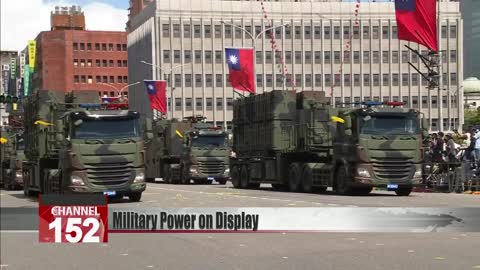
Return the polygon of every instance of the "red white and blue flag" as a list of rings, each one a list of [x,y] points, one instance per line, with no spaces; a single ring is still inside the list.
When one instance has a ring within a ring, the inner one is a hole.
[[[230,82],[233,88],[238,90],[252,93],[256,93],[255,84],[254,59],[254,52],[253,48],[225,48],[226,58],[229,69],[229,74]]]
[[[396,18],[398,29],[398,39],[415,42],[423,45],[434,51],[438,52],[437,29],[436,6],[436,0],[395,0],[395,6]]]
[[[162,113],[167,113],[166,98],[166,81],[164,80],[144,80],[147,90],[150,101],[150,108],[158,111]]]

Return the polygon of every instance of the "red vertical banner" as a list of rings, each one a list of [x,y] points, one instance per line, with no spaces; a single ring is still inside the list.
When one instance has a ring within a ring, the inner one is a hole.
[[[44,195],[39,198],[39,242],[54,243],[93,243],[108,242],[108,208],[105,195],[70,195],[54,195]]]

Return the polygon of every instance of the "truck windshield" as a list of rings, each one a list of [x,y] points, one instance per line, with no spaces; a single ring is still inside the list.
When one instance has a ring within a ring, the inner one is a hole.
[[[193,137],[192,138],[192,146],[227,146],[227,141],[225,137],[223,136],[195,136]]]
[[[139,131],[139,123],[138,119],[114,119],[116,120],[108,119],[90,119],[82,119],[83,121],[79,126],[75,126],[73,132],[72,137],[76,139],[99,139],[104,138],[108,139],[113,138],[125,138],[138,137],[140,132]]]
[[[361,134],[411,134],[416,134],[420,133],[417,119],[415,117],[407,116],[371,116],[371,119],[361,119]]]

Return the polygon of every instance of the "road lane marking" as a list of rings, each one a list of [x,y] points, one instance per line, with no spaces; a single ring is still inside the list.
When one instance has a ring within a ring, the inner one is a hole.
[[[170,191],[175,192],[183,192],[188,193],[203,194],[207,195],[224,196],[252,199],[258,199],[274,201],[286,202],[295,203],[303,203],[307,204],[324,205],[324,203],[316,202],[293,200],[274,198],[262,197],[243,195],[237,195],[237,193],[230,194],[222,193],[224,192],[217,193],[213,192],[197,191],[190,190],[174,189],[169,188],[153,187],[149,187],[149,189],[154,189]],[[246,194],[244,193],[238,193],[241,194]]]

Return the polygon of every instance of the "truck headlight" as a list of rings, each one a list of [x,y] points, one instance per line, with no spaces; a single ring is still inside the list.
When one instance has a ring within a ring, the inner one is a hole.
[[[135,178],[133,182],[136,183],[140,183],[145,182],[145,180],[144,173],[141,172],[139,173],[135,176]]]
[[[369,172],[366,168],[358,168],[357,171],[357,175],[361,177],[368,178],[372,177],[371,176]]]
[[[225,175],[229,175],[230,171],[229,167],[228,169],[227,167],[224,172]]]
[[[190,173],[193,173],[194,174],[198,172],[197,168],[191,167],[189,169]]]
[[[413,177],[414,178],[421,178],[422,176],[422,171],[421,169],[417,169],[414,174]]]
[[[16,172],[16,173],[15,177],[18,178],[23,178],[23,176],[22,172]]]
[[[72,175],[71,178],[71,184],[73,185],[80,186],[84,186],[85,184],[83,180],[80,176],[74,175]]]

